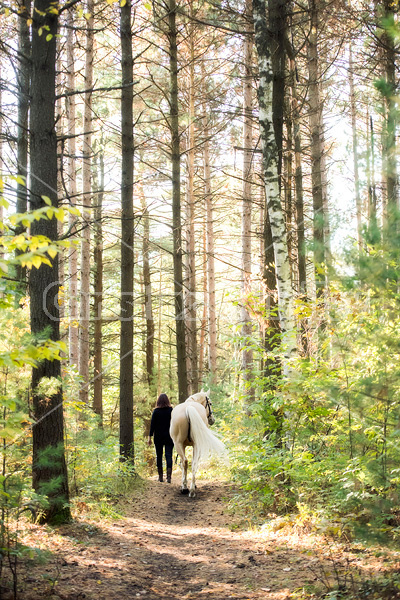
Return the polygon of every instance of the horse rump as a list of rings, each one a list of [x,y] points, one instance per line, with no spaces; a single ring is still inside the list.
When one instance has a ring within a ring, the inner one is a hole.
[[[227,464],[228,460],[228,457],[226,448],[222,441],[210,430],[204,422],[198,411],[194,405],[189,404],[186,408],[186,413],[190,426],[190,437],[193,442],[195,449],[193,460],[195,460],[195,453],[196,455],[196,463],[195,468],[197,468],[200,463],[205,461],[212,456],[215,456]]]

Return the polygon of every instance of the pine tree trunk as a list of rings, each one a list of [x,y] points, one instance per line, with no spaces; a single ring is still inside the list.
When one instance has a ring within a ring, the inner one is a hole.
[[[362,250],[362,208],[360,190],[359,165],[358,152],[357,116],[356,113],[356,101],[354,81],[354,65],[352,47],[352,42],[349,45],[349,70],[348,75],[349,79],[350,97],[351,122],[352,128],[353,159],[354,171],[355,198],[357,223],[357,239],[359,252]]]
[[[307,296],[306,252],[305,243],[304,203],[303,190],[302,148],[300,128],[300,121],[299,102],[296,83],[296,70],[294,60],[290,59],[290,67],[292,95],[292,108],[293,130],[295,165],[295,173],[294,177],[295,183],[296,205],[296,218],[297,240],[298,262],[298,272],[299,290],[302,295]]]
[[[245,15],[247,21],[243,52],[244,56],[243,97],[243,170],[242,207],[242,231],[241,235],[242,255],[241,285],[242,293],[241,319],[242,325],[241,334],[243,346],[242,353],[242,372],[244,387],[243,394],[245,398],[245,404],[248,408],[254,401],[255,392],[252,384],[253,378],[253,352],[251,346],[253,329],[251,317],[247,307],[248,299],[251,294],[252,260],[252,183],[253,161],[253,126],[252,122],[253,114],[252,89],[253,71],[252,66],[253,43],[252,4],[251,0],[246,0]]]
[[[143,252],[143,273],[144,295],[145,319],[146,324],[145,341],[146,370],[147,380],[150,392],[153,393],[154,381],[154,335],[155,331],[154,322],[152,300],[152,288],[150,264],[150,225],[149,214],[145,197],[141,186],[140,192],[142,208],[143,236],[142,250]]]
[[[253,0],[253,11],[255,26],[255,41],[258,54],[259,74],[260,79],[258,92],[259,106],[259,117],[264,179],[265,183],[268,213],[271,230],[277,281],[279,317],[280,326],[283,336],[283,348],[286,359],[284,366],[284,373],[288,374],[289,370],[287,361],[292,355],[296,348],[296,340],[295,325],[289,256],[285,225],[285,218],[281,200],[278,169],[279,154],[274,132],[272,107],[273,75],[269,30],[267,25],[265,0]]]
[[[27,21],[31,16],[31,8],[32,4],[31,0],[24,0],[20,6],[18,18],[18,72],[17,79],[18,91],[17,162],[17,167],[18,175],[25,179],[25,184],[21,182],[17,182],[17,193],[16,213],[23,213],[27,211],[28,197],[28,129],[30,86],[30,62],[31,44],[30,29]],[[26,294],[26,268],[16,265],[16,279],[19,283],[19,292],[22,296]],[[16,228],[15,234],[19,236],[25,229],[23,225],[19,224]]]
[[[373,119],[369,114],[368,106],[367,108],[366,125],[367,136],[366,134],[367,141],[366,162],[368,189],[368,223],[369,227],[376,227],[377,223],[377,203],[376,192],[375,169],[375,158],[374,135]]]
[[[397,219],[399,197],[397,165],[396,138],[396,131],[398,123],[398,114],[396,92],[397,94],[396,65],[397,51],[392,33],[385,31],[382,36],[383,62],[386,89],[384,90],[385,110],[385,119],[383,137],[383,166],[385,174],[387,197],[387,221],[388,231],[391,231]],[[384,18],[394,20],[398,9],[394,7],[392,0],[384,0],[383,4]]]
[[[122,77],[121,108],[121,130],[122,168],[121,191],[121,322],[120,349],[120,454],[122,459],[134,462],[133,371],[133,308],[134,298],[133,294],[134,244],[134,219],[133,200],[134,178],[134,148],[133,125],[133,66],[132,43],[132,9],[131,0],[127,0],[120,10],[121,61]]]
[[[51,9],[53,4],[47,0],[36,0],[34,6],[35,14],[33,27],[31,63],[32,67],[31,97],[30,146],[30,168],[32,176],[30,190],[30,203],[33,210],[46,205],[41,196],[49,196],[53,204],[57,206],[57,141],[55,119],[56,48],[58,25],[58,17]],[[49,504],[42,515],[42,521],[59,523],[70,519],[68,482],[64,450],[64,430],[62,390],[60,385],[57,391],[50,396],[45,395],[37,389],[43,378],[60,378],[61,374],[60,360],[43,360],[32,372],[32,387],[34,414],[33,439],[33,487],[38,492],[48,494]],[[30,274],[30,300],[31,330],[34,335],[43,335],[44,330],[53,341],[59,341],[58,268],[58,257],[51,260],[51,266],[42,264],[38,269],[34,268]],[[57,240],[57,222],[55,218],[47,220],[34,221],[31,226],[32,235],[44,235],[53,240]],[[47,26],[47,33],[52,36],[48,41],[45,35],[39,35],[40,28]]]
[[[90,16],[87,20],[85,58],[85,84],[86,92],[84,98],[84,124],[82,178],[83,192],[83,227],[81,247],[81,278],[80,301],[79,346],[79,373],[82,379],[79,391],[79,397],[80,401],[88,404],[89,398],[89,390],[90,334],[89,330],[90,320],[90,229],[92,196],[92,176],[91,172],[92,156],[92,90],[93,84],[94,34],[93,30],[94,22],[93,16],[94,10],[94,0],[87,0],[87,11]]]
[[[102,314],[103,292],[103,241],[102,218],[102,207],[104,192],[104,156],[102,150],[95,164],[94,175],[95,201],[93,213],[94,221],[94,265],[95,269],[94,280],[94,292],[93,309],[94,319],[93,370],[93,410],[99,417],[101,427],[103,418],[103,392],[102,361]]]
[[[308,55],[309,87],[309,116],[311,140],[311,154],[313,213],[313,233],[315,276],[317,295],[323,294],[326,283],[323,270],[326,262],[324,229],[325,225],[324,202],[323,194],[324,190],[322,173],[323,169],[323,154],[324,150],[322,142],[321,119],[321,109],[319,74],[318,37],[318,24],[319,18],[317,4],[317,0],[309,0],[309,6],[311,22],[311,29],[309,34],[307,51]]]
[[[181,183],[180,164],[181,160],[180,149],[178,93],[178,67],[176,14],[177,9],[175,0],[169,0],[168,29],[170,72],[170,120],[172,175],[172,216],[173,238],[174,280],[176,339],[177,361],[178,387],[179,402],[184,402],[188,394],[184,310],[183,291],[183,258],[181,212]]]
[[[216,301],[215,278],[214,239],[213,202],[212,194],[209,150],[209,133],[207,123],[207,118],[206,105],[203,103],[204,125],[204,135],[205,139],[203,148],[204,175],[206,215],[206,244],[207,266],[208,307],[208,357],[210,377],[210,383],[216,383],[217,361],[217,322]]]
[[[199,348],[199,386],[203,380],[204,376],[205,350],[205,346],[207,326],[208,302],[207,273],[207,243],[206,222],[206,218],[205,216],[203,226],[203,238],[202,242],[203,260],[203,309],[201,321]]]
[[[68,141],[67,142],[67,178],[68,200],[71,206],[76,206],[77,191],[76,172],[76,106],[74,93],[75,89],[75,68],[74,45],[73,18],[72,8],[67,12],[66,27],[66,52],[67,56],[66,77],[66,112]],[[78,249],[73,242],[77,239],[76,232],[76,215],[69,214],[69,226],[71,233],[71,246],[68,251],[69,292],[68,296],[69,318],[69,364],[78,366],[79,352],[79,333],[78,324],[79,320],[78,305]]]
[[[188,385],[188,394],[198,393],[198,359],[197,336],[196,299],[196,273],[195,250],[195,200],[194,191],[195,147],[195,84],[194,61],[194,25],[192,21],[189,25],[190,29],[189,36],[190,66],[189,64],[189,115],[187,161],[187,215],[188,219],[187,228],[188,237],[187,248],[187,263],[188,273],[187,277],[186,312],[187,319],[186,323],[187,345]],[[192,1],[190,7],[191,13],[193,10]]]

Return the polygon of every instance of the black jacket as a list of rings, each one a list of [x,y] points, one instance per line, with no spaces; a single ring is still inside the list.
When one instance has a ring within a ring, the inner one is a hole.
[[[171,444],[173,443],[171,438],[169,432],[171,417],[172,407],[165,407],[161,408],[155,408],[152,414],[149,436],[150,435],[151,437],[154,433],[154,443],[164,443]]]

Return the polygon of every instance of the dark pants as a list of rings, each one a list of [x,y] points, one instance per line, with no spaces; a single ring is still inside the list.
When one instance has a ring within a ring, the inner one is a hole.
[[[165,456],[166,460],[167,468],[172,468],[172,460],[173,444],[174,443],[170,442],[156,441],[154,442],[156,451],[157,459],[157,468],[162,470],[163,464],[163,449],[165,446]]]

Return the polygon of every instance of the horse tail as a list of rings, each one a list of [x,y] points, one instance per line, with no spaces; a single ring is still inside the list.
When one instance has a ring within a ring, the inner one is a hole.
[[[198,457],[198,463],[196,467],[202,462],[206,460],[211,456],[215,456],[221,459],[223,462],[228,463],[228,459],[226,447],[220,439],[207,427],[196,408],[189,404],[186,409],[186,414],[189,422],[190,430],[190,436],[196,449]]]

